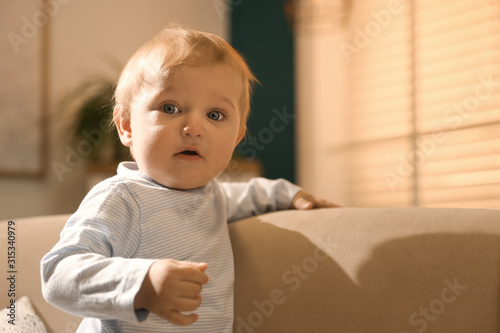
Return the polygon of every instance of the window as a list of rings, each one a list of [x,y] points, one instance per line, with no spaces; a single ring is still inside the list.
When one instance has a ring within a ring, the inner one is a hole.
[[[348,205],[359,206],[431,206],[500,208],[500,0],[359,0],[353,2],[346,37],[338,44],[347,64],[347,127],[345,143],[334,147],[333,154],[345,156]]]

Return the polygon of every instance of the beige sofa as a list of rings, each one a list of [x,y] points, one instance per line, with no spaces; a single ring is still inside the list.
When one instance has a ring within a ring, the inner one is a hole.
[[[235,256],[236,277],[235,292],[235,333],[265,332],[349,332],[437,332],[442,333],[473,332],[500,332],[500,210],[408,208],[343,208],[308,211],[285,211],[268,214],[229,224]],[[15,220],[15,297],[27,296],[49,332],[73,332],[81,320],[46,304],[40,292],[39,261],[57,240],[67,216],[59,215]],[[8,259],[8,221],[1,221],[2,275],[9,277],[9,267],[4,266]],[[0,304],[6,313],[1,320],[3,325],[9,318],[8,313],[10,281],[3,277],[0,286]]]

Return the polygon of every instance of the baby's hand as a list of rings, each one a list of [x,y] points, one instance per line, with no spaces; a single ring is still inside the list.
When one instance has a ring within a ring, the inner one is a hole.
[[[305,210],[315,208],[323,208],[342,207],[329,201],[323,199],[319,199],[315,197],[311,194],[307,192],[303,191],[299,191],[292,200],[291,208],[296,209]]]
[[[135,309],[139,309],[144,308],[174,324],[181,325],[188,325],[194,323],[198,318],[198,314],[184,314],[180,312],[188,312],[196,310],[201,305],[201,291],[203,287],[208,281],[208,277],[204,272],[207,267],[207,263],[179,262],[174,260],[166,259],[155,262],[150,268],[139,291],[136,296],[134,303]]]

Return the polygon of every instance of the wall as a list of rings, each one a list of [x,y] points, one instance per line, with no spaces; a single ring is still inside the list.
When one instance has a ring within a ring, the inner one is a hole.
[[[228,12],[222,0],[205,1],[195,0],[145,0],[141,1],[129,0],[46,0],[59,7],[54,12],[50,25],[49,92],[50,113],[49,118],[49,148],[47,162],[47,174],[42,179],[0,178],[0,219],[73,212],[86,193],[85,168],[84,164],[79,165],[70,173],[64,173],[60,181],[51,166],[54,161],[64,162],[67,152],[65,148],[68,144],[65,119],[54,113],[54,106],[69,90],[90,75],[100,74],[115,75],[114,69],[109,64],[109,58],[116,58],[122,65],[142,43],[167,23],[174,21],[186,26],[214,33],[226,38],[228,37]],[[24,17],[29,18],[35,13],[26,12]],[[2,16],[10,14],[3,11],[0,15],[1,22]],[[21,29],[23,17],[19,17],[19,24]]]

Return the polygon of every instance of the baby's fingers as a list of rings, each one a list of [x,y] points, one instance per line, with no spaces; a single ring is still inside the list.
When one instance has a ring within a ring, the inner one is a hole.
[[[302,210],[305,210],[313,208],[314,204],[312,201],[308,200],[303,197],[299,197],[295,200],[294,205],[295,206],[294,208]]]
[[[200,295],[198,295],[194,297],[180,297],[176,299],[173,303],[173,310],[184,312],[195,311],[201,305],[202,299]]]
[[[197,321],[199,317],[197,314],[183,314],[178,311],[171,310],[165,317],[165,318],[173,324],[177,325],[186,326],[191,324]]]
[[[307,192],[303,191],[299,191],[295,196],[292,201],[291,208],[302,210],[306,210],[314,208],[325,208],[342,207],[329,201],[324,199],[318,198]]]
[[[207,267],[206,263],[182,262],[178,262],[182,269],[181,281],[192,282],[194,283],[205,284],[209,281],[208,276],[204,272]]]

